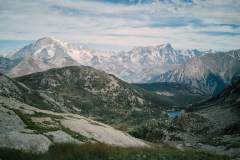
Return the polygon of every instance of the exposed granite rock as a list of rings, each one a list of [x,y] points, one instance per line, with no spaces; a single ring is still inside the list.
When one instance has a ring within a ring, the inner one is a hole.
[[[64,128],[68,128],[70,132],[75,133],[87,138],[86,140],[89,141],[99,142],[111,145],[126,147],[146,147],[150,146],[143,141],[135,138],[126,133],[122,132],[102,123],[84,117],[76,114],[66,113],[58,113],[47,110],[42,110],[28,105],[18,101],[16,99],[3,97],[0,96],[0,104],[5,107],[0,106],[0,120],[7,121],[9,122],[0,122],[0,129],[10,127],[10,129],[4,129],[4,131],[0,132],[0,147],[4,147],[17,149],[39,153],[46,152],[51,144],[58,143],[76,143],[80,144],[84,142],[82,142],[73,138],[71,134],[62,130]],[[26,124],[18,116],[26,116],[28,121],[30,121],[32,126],[27,126],[27,122]],[[15,110],[17,110],[24,115],[16,115]],[[29,113],[35,113],[33,114],[27,114]],[[9,116],[8,112],[11,113]],[[58,129],[57,131],[54,129]]]
[[[64,127],[68,128],[91,139],[95,139],[100,142],[112,145],[120,146],[125,147],[147,147],[148,145],[142,141],[131,136],[125,133],[106,125],[92,120],[83,118],[79,119],[71,118],[67,118],[69,119],[62,120],[61,123]]]
[[[46,133],[45,135],[50,138],[53,142],[54,143],[74,143],[78,144],[83,143],[79,141],[71,137],[71,136],[64,132],[60,130],[56,131],[54,131]]]
[[[23,122],[13,111],[8,109],[2,106],[4,105],[0,103],[0,134],[2,133],[6,133],[12,131],[23,131],[25,126],[26,126]]]
[[[52,144],[50,140],[46,137],[42,135],[38,134],[29,134],[12,131],[5,134],[0,134],[0,147],[4,147],[16,149],[21,150],[28,151],[36,153],[43,153],[47,151],[48,151],[49,146]]]

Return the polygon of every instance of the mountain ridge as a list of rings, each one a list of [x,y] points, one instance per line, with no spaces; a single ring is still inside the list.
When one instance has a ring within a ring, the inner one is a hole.
[[[19,76],[40,71],[46,70],[51,68],[62,67],[70,65],[84,65],[91,66],[98,69],[103,70],[109,73],[113,74],[126,81],[131,82],[139,82],[152,75],[164,72],[171,69],[176,67],[177,65],[182,64],[187,60],[194,56],[198,56],[205,53],[197,50],[175,50],[169,43],[156,46],[142,47],[138,47],[126,52],[122,52],[102,51],[95,50],[84,47],[78,47],[56,39],[49,37],[44,37],[21,49],[12,56],[11,55],[11,59],[20,59],[21,61],[14,67],[9,71],[8,70],[8,75],[13,76]],[[25,67],[27,66],[32,66],[29,68]]]
[[[208,54],[198,57],[194,57],[187,62],[187,63],[182,65],[176,69],[172,70],[151,78],[150,82],[176,82],[191,85],[204,91],[211,94],[216,95],[222,91],[224,87],[231,84],[232,79],[240,74],[239,69],[240,71],[240,49],[227,52],[220,52],[212,54]]]
[[[141,83],[164,82],[172,82],[183,83],[202,90],[207,94],[215,95],[224,89],[225,85],[229,85],[233,77],[238,75],[239,63],[239,50],[235,50],[226,52],[216,52],[212,51],[206,52],[202,52],[195,49],[191,50],[176,50],[168,43],[156,46],[136,47],[129,51],[123,52],[101,51],[95,50],[82,46],[77,46],[49,37],[44,37],[21,49],[13,55],[11,60],[5,59],[1,61],[0,67],[3,66],[1,71],[11,77],[16,77],[46,70],[53,68],[59,68],[67,66],[82,66],[80,65],[90,66],[114,75],[123,80],[128,82]],[[229,61],[224,61],[226,59]]]

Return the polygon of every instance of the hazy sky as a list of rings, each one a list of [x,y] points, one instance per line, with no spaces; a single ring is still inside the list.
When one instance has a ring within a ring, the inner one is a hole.
[[[190,48],[207,49],[226,50],[240,47],[240,0],[0,0],[0,40],[16,40],[26,40],[35,40],[47,36],[54,37],[66,41],[83,43],[95,48],[108,49],[126,49],[138,46],[156,45],[168,42],[172,44],[175,48]],[[5,43],[11,45],[10,41],[0,41]]]

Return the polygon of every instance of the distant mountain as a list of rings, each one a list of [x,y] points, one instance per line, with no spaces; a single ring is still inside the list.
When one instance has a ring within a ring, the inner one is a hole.
[[[45,37],[23,48],[11,56],[10,59],[0,59],[0,67],[1,71],[11,77],[16,77],[47,70],[53,68],[59,68],[67,66],[82,66],[80,65],[90,66],[104,71],[108,73],[113,74],[124,81],[137,83],[168,82],[175,82],[190,85],[194,88],[200,89],[206,93],[215,95],[221,91],[225,86],[226,84],[230,84],[232,78],[238,74],[239,66],[239,50],[224,52],[215,52],[211,51],[205,52],[201,52],[197,50],[176,50],[168,43],[163,45],[143,47],[138,47],[126,52],[99,51],[87,48],[88,47],[66,43],[50,37]]]
[[[119,77],[129,82],[145,82],[147,81],[149,77],[168,71],[177,67],[178,65],[183,64],[188,60],[193,57],[203,55],[204,53],[197,50],[175,50],[169,43],[161,45],[155,46],[141,47],[137,47],[127,52],[121,52],[118,56],[120,60],[119,65],[119,66],[123,66],[127,67],[123,69],[122,70],[119,75]]]
[[[19,60],[17,59],[12,59],[4,57],[0,57],[0,72],[2,73],[6,73],[11,69],[16,66],[19,62]]]
[[[148,82],[175,82],[190,85],[201,90],[211,94],[216,95],[222,91],[226,85],[231,84],[232,79],[240,75],[240,50],[235,50],[227,52],[220,52],[212,54],[207,54],[203,56],[195,57],[191,58],[187,63],[182,65],[176,69],[167,72],[151,78]]]
[[[31,44],[27,46],[26,46],[14,54],[11,58],[12,59],[18,59],[19,63],[11,69],[8,73],[8,75],[15,77],[15,76],[19,76],[42,71],[52,68],[57,68],[65,66],[80,65],[70,57],[68,53],[68,50],[66,50],[66,44],[55,39],[49,38],[42,38]]]
[[[240,112],[240,110],[239,105],[240,107],[240,79],[238,79],[232,82],[233,84],[227,87],[221,92],[217,95],[216,96],[209,99],[200,103],[196,103],[195,105],[190,108],[189,107],[189,111],[203,110],[208,108],[215,108],[212,106],[229,106],[238,108]]]
[[[8,71],[8,75],[15,77],[46,70],[52,68],[57,68],[66,66],[81,65],[91,66],[97,69],[100,69],[112,74],[113,74],[122,79],[129,82],[146,82],[148,78],[170,70],[176,68],[178,65],[183,64],[188,60],[193,57],[198,56],[205,54],[205,52],[201,52],[197,50],[177,50],[173,48],[169,43],[165,44],[156,46],[142,47],[137,47],[127,52],[122,52],[102,51],[90,49],[86,47],[66,43],[50,37],[46,37],[40,39],[33,43],[23,48],[11,56],[11,59],[16,59],[20,61],[16,66],[12,66],[10,70]]]
[[[135,84],[137,86],[147,90],[155,93],[163,97],[165,97],[165,99],[169,99],[169,101],[172,101],[176,108],[183,107],[181,108],[186,108],[188,105],[198,103],[196,102],[200,102],[212,96],[210,95],[208,95],[200,90],[196,88],[194,88],[188,85],[176,83],[160,82],[158,83],[153,83]]]
[[[182,64],[186,62],[189,59],[193,57],[202,55],[203,53],[197,50],[176,50],[171,46],[172,45],[168,43],[166,44],[159,45],[157,46],[141,47],[137,47],[130,51],[124,54],[126,55],[123,56],[127,57],[132,62],[138,63],[145,66],[155,64],[155,65],[164,64]]]

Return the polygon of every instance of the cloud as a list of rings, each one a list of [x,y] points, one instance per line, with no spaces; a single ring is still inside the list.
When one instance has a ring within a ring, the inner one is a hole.
[[[239,48],[240,34],[240,1],[236,0],[221,1],[219,0],[129,0],[85,0],[78,1],[74,0],[41,0],[37,1],[27,0],[12,0],[10,1],[0,0],[0,35],[1,39],[15,40],[20,39],[32,40],[45,36],[52,36],[63,40],[88,44],[93,44],[99,48],[104,48],[99,46],[114,48],[130,48],[136,46],[156,45],[162,43],[169,42],[178,48],[225,49]]]
[[[200,33],[212,36],[239,36],[240,34],[240,32],[218,32],[213,31],[209,32],[200,32]]]

